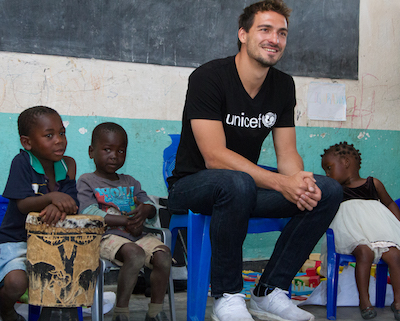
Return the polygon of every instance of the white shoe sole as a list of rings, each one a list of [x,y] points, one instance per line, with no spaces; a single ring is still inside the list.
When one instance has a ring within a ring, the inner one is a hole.
[[[265,311],[255,310],[251,308],[249,308],[249,313],[261,320],[276,321],[292,321],[288,319],[284,319],[276,315]],[[307,321],[313,321],[315,320],[314,316],[313,316]]]
[[[289,321],[291,320],[285,319],[284,319],[278,316],[268,312],[264,311],[259,311],[249,308],[249,311],[251,315],[255,316],[259,319],[261,320],[280,321]]]
[[[220,321],[218,317],[213,313],[211,315],[211,320],[214,321]]]
[[[218,317],[213,313],[211,315],[211,320],[214,321],[219,321]]]

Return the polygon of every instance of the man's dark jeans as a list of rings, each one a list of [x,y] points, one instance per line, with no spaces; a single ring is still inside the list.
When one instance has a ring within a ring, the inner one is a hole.
[[[322,192],[322,198],[317,207],[310,211],[300,211],[297,206],[284,198],[282,194],[276,191],[258,188],[251,176],[244,172],[216,169],[199,171],[198,173],[179,179],[170,189],[168,202],[170,211],[174,213],[181,213],[190,209],[194,212],[212,216],[210,227],[210,235],[212,251],[211,268],[211,284],[212,296],[220,297],[224,293],[239,293],[242,289],[242,245],[247,233],[248,221],[250,217],[281,218],[292,217],[282,232],[277,242],[273,253],[260,280],[261,284],[278,287],[282,289],[288,289],[293,278],[299,270],[319,240],[325,232],[337,211],[343,195],[343,190],[339,183],[334,180],[324,176],[315,175],[316,183]]]

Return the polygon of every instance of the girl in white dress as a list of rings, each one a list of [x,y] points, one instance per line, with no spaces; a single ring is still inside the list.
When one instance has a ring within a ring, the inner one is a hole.
[[[355,276],[359,295],[361,315],[365,319],[372,319],[378,314],[371,304],[368,291],[371,265],[378,262],[381,258],[388,264],[394,293],[394,301],[391,306],[395,319],[400,321],[400,211],[397,205],[388,194],[384,186],[378,179],[370,177],[362,179],[359,174],[361,162],[361,153],[351,145],[344,142],[332,146],[323,152],[322,158],[322,166],[327,176],[336,180],[342,185],[344,192],[344,197],[339,209],[330,227],[334,230],[336,252],[343,254],[351,254],[355,256],[356,260]]]

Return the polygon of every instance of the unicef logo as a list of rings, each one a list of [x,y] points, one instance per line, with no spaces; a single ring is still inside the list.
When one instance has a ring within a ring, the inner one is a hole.
[[[277,117],[275,113],[269,112],[262,116],[262,122],[265,127],[270,128],[275,124]]]

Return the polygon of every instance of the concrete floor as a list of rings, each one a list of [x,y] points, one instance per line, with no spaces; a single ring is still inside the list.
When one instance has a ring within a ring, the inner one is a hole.
[[[136,294],[131,296],[130,305],[130,321],[144,321],[149,301],[143,294]],[[363,320],[360,314],[358,307],[338,307],[337,312],[337,320],[346,321],[354,321]],[[175,294],[175,300],[177,321],[186,321],[186,292],[180,292]],[[315,315],[315,321],[326,321],[326,310],[325,306],[305,306],[302,308]],[[389,307],[385,307],[384,309],[377,309],[378,316],[373,320],[380,321],[394,320],[394,316]],[[205,321],[211,321],[212,303],[212,298],[209,298],[207,304]],[[166,313],[170,318],[169,311],[168,297],[166,296],[164,307]],[[106,314],[104,320],[107,321],[112,321],[112,310]],[[113,291],[116,289],[111,286],[106,286],[106,291]],[[84,320],[90,320],[90,317],[85,317]]]
[[[144,321],[148,306],[149,299],[142,294],[132,294],[130,302],[130,321]],[[344,321],[359,321],[363,320],[359,312],[358,307],[338,307],[337,312],[337,320]],[[187,292],[180,292],[175,294],[175,300],[177,321],[186,321],[186,304]],[[326,321],[326,310],[325,306],[315,306],[307,305],[302,308],[312,313],[315,317],[315,321]],[[395,320],[389,306],[383,309],[377,309],[378,315],[374,320],[379,321]],[[213,298],[208,298],[205,321],[211,321],[212,303]],[[27,309],[27,305],[25,304],[17,308],[17,311],[23,315],[28,321]],[[170,318],[169,309],[168,296],[166,296],[164,307],[166,313]],[[111,321],[113,312],[112,310],[104,315],[104,321]],[[105,291],[110,291],[115,292],[116,287],[110,285],[105,287]],[[88,321],[91,320],[90,315],[84,315],[84,320]],[[254,319],[258,321],[260,319]]]

